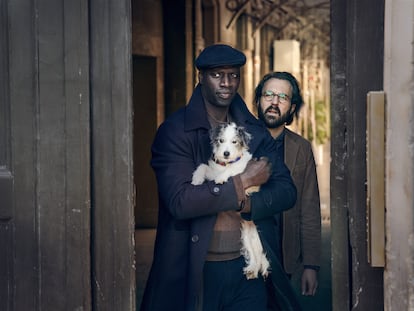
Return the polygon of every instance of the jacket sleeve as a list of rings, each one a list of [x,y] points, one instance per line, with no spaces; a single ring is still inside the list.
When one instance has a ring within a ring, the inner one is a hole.
[[[203,159],[202,154],[209,154],[209,138],[207,129],[203,129],[185,132],[181,122],[165,122],[158,130],[152,146],[152,156],[151,165],[156,175],[161,208],[167,208],[169,212],[174,218],[183,220],[187,219],[215,214],[222,211],[231,210],[236,210],[239,208],[236,191],[232,179],[226,183],[218,185],[211,181],[207,182],[202,185],[195,186],[191,184],[192,176],[193,172]]]
[[[290,172],[281,156],[274,140],[270,135],[266,136],[258,151],[257,157],[266,156],[272,160],[272,173],[271,177],[266,184],[262,185],[260,191],[252,195],[251,200],[251,214],[250,216],[252,220],[258,220],[269,217],[293,207],[296,201],[296,188],[291,177]]]

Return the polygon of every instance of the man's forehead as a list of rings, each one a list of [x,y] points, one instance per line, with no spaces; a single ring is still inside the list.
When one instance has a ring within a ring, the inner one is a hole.
[[[272,84],[277,83],[283,85],[284,85],[290,89],[292,89],[292,86],[289,80],[277,78],[269,78],[264,84],[264,86],[274,85]]]

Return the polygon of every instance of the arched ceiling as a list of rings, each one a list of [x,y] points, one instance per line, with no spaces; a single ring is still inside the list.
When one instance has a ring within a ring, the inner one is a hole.
[[[253,24],[252,37],[264,26],[268,26],[274,29],[277,37],[274,39],[282,39],[297,40],[301,42],[303,52],[305,57],[311,57],[314,47],[318,47],[318,51],[319,57],[328,59],[329,52],[330,32],[330,0],[226,0],[226,7],[232,14],[232,18],[227,22],[227,27],[232,26],[240,16],[244,15],[251,19]]]

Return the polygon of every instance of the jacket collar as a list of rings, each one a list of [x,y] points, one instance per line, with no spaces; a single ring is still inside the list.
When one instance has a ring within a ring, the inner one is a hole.
[[[210,125],[207,118],[207,112],[205,107],[203,98],[201,94],[201,86],[202,85],[198,84],[195,89],[186,107],[185,111],[184,126],[186,131],[190,131],[199,128],[204,128],[209,129]]]

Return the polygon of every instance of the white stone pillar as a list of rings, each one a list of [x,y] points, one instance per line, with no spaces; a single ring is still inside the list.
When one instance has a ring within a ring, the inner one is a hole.
[[[384,275],[384,310],[389,311],[414,310],[414,187],[413,183],[414,149],[414,72],[413,68],[414,56],[413,44],[414,40],[414,0],[385,0],[384,71],[384,89],[386,93],[386,193],[386,265]]]

